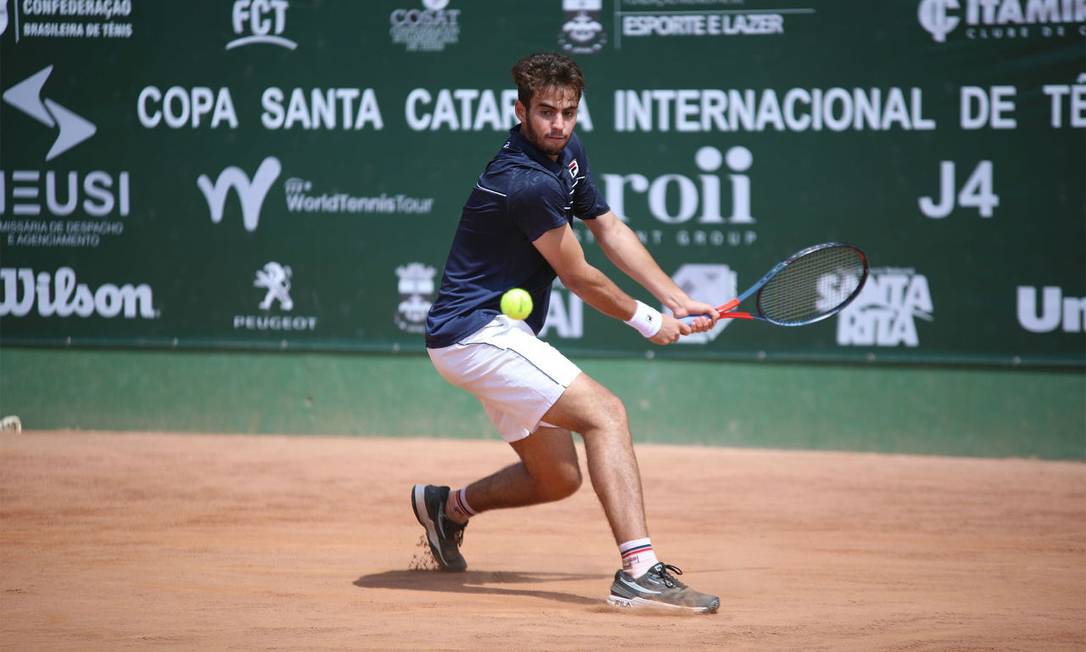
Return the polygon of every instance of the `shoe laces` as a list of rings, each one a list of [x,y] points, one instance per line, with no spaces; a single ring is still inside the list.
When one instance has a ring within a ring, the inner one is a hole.
[[[684,584],[671,574],[682,575],[683,571],[678,567],[670,564],[659,563],[649,571],[658,576],[665,584],[669,588],[685,588]]]

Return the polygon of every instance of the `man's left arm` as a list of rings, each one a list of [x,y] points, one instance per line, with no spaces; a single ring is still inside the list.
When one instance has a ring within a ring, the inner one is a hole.
[[[703,331],[711,327],[716,321],[716,312],[713,306],[690,298],[661,268],[633,231],[609,210],[593,219],[584,220],[609,260],[627,275],[647,290],[678,317],[701,314],[713,315],[712,320],[699,320],[693,325],[695,331]]]

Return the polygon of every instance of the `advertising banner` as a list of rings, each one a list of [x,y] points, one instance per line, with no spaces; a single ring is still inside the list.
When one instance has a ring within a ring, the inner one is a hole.
[[[662,266],[691,296],[718,304],[743,290],[779,260],[812,243],[845,240],[866,250],[872,273],[860,297],[842,314],[813,326],[790,329],[759,323],[720,323],[715,330],[660,349],[556,284],[543,336],[569,354],[851,361],[1086,366],[1086,0],[908,0],[894,3],[737,0],[371,0],[216,0],[176,3],[141,0],[0,0],[0,345],[260,348],[347,351],[423,351],[423,326],[463,204],[479,175],[516,123],[510,67],[528,52],[561,51],[576,58],[588,80],[577,125],[596,182],[613,211],[636,232]],[[588,258],[637,298],[654,301],[607,262],[585,226],[574,222]]]

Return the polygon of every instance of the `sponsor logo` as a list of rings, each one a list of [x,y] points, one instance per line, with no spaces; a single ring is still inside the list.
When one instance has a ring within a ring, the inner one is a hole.
[[[3,293],[0,297],[0,316],[23,317],[29,315],[35,306],[40,317],[91,317],[135,319],[157,319],[160,312],[153,307],[153,290],[149,284],[127,284],[119,286],[111,283],[106,283],[92,289],[88,284],[77,282],[75,271],[69,267],[61,267],[54,273],[43,271],[36,274],[32,268],[0,268],[0,287]]]
[[[563,286],[557,278],[551,291],[547,315],[542,328],[539,333],[539,337],[545,337],[551,334],[556,337],[570,339],[581,339],[584,334],[583,300]]]
[[[233,329],[251,331],[315,331],[318,320],[316,316],[269,314],[278,305],[279,311],[291,312],[295,305],[290,295],[293,273],[291,267],[274,261],[269,261],[260,269],[256,271],[252,287],[264,290],[264,295],[258,306],[262,313],[258,315],[234,315],[233,320]]]
[[[449,0],[423,0],[423,9],[414,8],[406,9],[401,8],[393,10],[390,15],[390,36],[393,43],[404,45],[406,50],[426,52],[443,51],[447,45],[458,44],[460,32],[459,20],[461,9],[448,9]]]
[[[589,54],[599,52],[607,42],[606,33],[600,21],[602,6],[602,0],[563,0],[563,9],[565,17],[558,41],[564,51],[575,54]]]
[[[64,39],[131,38],[133,34],[133,23],[115,19],[131,17],[134,0],[16,0],[13,4],[13,11],[16,28],[14,32],[16,43],[22,38],[41,38]],[[0,0],[0,35],[4,31],[7,21],[6,0]]]
[[[729,38],[751,36],[784,35],[787,15],[789,23],[798,15],[810,15],[815,13],[814,8],[796,8],[761,10],[693,8],[698,4],[710,6],[713,2],[683,2],[683,8],[670,11],[657,9],[660,3],[653,3],[655,10],[616,10],[617,27],[616,48],[621,48],[622,39],[675,38]],[[623,7],[644,5],[648,3],[632,0],[615,0]]]
[[[46,156],[46,161],[50,161],[94,135],[98,129],[94,124],[51,99],[41,97],[42,88],[54,68],[50,65],[16,84],[3,93],[3,100],[48,127],[58,129],[59,135]]]
[[[738,294],[737,285],[737,274],[726,264],[683,264],[672,277],[675,283],[694,300],[701,301],[714,305],[725,298],[734,297]],[[679,344],[706,344],[714,340],[733,320],[729,319],[721,319],[713,328],[706,332],[693,334],[679,339]]]
[[[437,268],[418,262],[412,262],[396,268],[400,298],[393,320],[397,327],[402,331],[414,334],[424,333],[426,318],[434,298],[436,289],[434,279]]]
[[[1059,330],[1066,333],[1086,333],[1086,298],[1065,296],[1062,288],[1054,286],[1046,286],[1041,289],[1041,299],[1038,305],[1038,292],[1036,288],[1027,286],[1018,286],[1017,291],[1017,319],[1022,328],[1033,333],[1047,333]]]
[[[400,193],[371,195],[357,195],[345,192],[318,192],[314,190],[314,182],[298,177],[289,177],[283,183],[286,212],[294,214],[355,215],[382,214],[423,215],[432,213],[434,202],[433,197],[415,197]],[[259,225],[262,210],[269,191],[280,175],[282,166],[278,158],[269,155],[262,162],[251,179],[244,171],[235,166],[226,167],[213,182],[208,175],[201,175],[196,182],[207,202],[212,223],[217,224],[223,220],[228,196],[233,189],[240,201],[243,228],[248,232],[256,231]]]
[[[750,149],[736,145],[723,152],[714,146],[702,146],[694,155],[695,174],[668,173],[652,178],[640,173],[617,174],[603,173],[598,176],[603,180],[606,200],[617,216],[633,225],[643,241],[657,245],[668,235],[680,246],[745,246],[756,241],[757,235],[752,227],[757,222],[751,210],[751,177],[745,173],[753,166],[754,158]],[[644,214],[645,209],[656,222],[675,228],[661,229],[640,229],[645,225]],[[726,184],[718,173],[725,165],[728,172]]]
[[[207,175],[200,175],[196,183],[207,201],[212,223],[219,224],[223,218],[226,198],[230,190],[234,189],[240,201],[242,212],[242,219],[245,230],[249,232],[255,231],[259,223],[261,209],[268,191],[281,172],[281,164],[277,158],[270,156],[264,159],[251,180],[239,167],[231,166],[224,169],[213,184]]]
[[[0,170],[0,232],[7,246],[53,247],[98,247],[103,236],[123,234],[125,224],[118,220],[98,219],[90,220],[46,219],[50,217],[68,218],[80,211],[93,218],[124,217],[130,213],[130,177],[127,171],[112,173],[103,170],[83,171],[64,171],[33,169]],[[44,156],[47,162],[54,160],[93,136],[98,129],[93,123],[53,100],[42,96],[42,90],[54,67],[49,65],[8,89],[2,95],[3,101],[42,124],[57,131],[57,137]],[[4,219],[9,213],[17,219]]]
[[[567,167],[568,171],[572,179],[576,180],[577,176],[579,172],[579,166],[577,160],[573,158]]]
[[[935,42],[942,43],[963,24],[965,37],[971,39],[1012,39],[1031,38],[1037,35],[1046,38],[1086,35],[1086,3],[1077,0],[920,0],[917,15],[920,26],[927,31]]]
[[[290,3],[286,0],[235,0],[231,15],[231,25],[237,37],[225,45],[226,50],[257,44],[266,44],[293,50],[297,47],[297,43],[283,36],[286,25],[286,12]]]
[[[855,300],[839,314],[837,325],[837,343],[842,346],[917,347],[919,342],[916,320],[933,321],[933,304],[927,278],[910,268],[887,268],[871,269],[869,278]],[[836,284],[845,284],[857,281],[830,275],[819,281],[828,290]]]

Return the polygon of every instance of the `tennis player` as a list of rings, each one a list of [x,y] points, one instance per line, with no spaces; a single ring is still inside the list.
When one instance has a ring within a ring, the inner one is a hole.
[[[467,563],[459,550],[469,518],[490,510],[525,506],[567,498],[580,487],[582,479],[571,431],[584,437],[589,474],[618,546],[623,568],[615,574],[608,602],[620,606],[654,606],[715,613],[720,598],[692,590],[675,577],[683,571],[658,560],[646,523],[640,475],[624,406],[614,394],[583,372],[556,349],[536,337],[545,320],[554,277],[596,310],[626,323],[656,345],[673,344],[680,336],[711,329],[716,318],[700,317],[688,326],[675,317],[716,314],[712,306],[692,300],[664,273],[637,237],[609,208],[594,184],[586,151],[573,132],[584,82],[580,68],[567,56],[547,53],[529,55],[511,70],[519,93],[515,108],[519,123],[477,180],[463,208],[445,268],[439,294],[427,317],[426,346],[435,368],[447,381],[474,394],[505,441],[511,445],[521,461],[451,492],[448,486],[414,485],[411,503],[437,562],[447,571],[465,571]],[[583,220],[609,259],[675,315],[664,314],[628,295],[588,262],[570,224],[574,218]],[[512,320],[498,309],[502,293],[517,286],[530,292],[535,310],[523,321]]]

